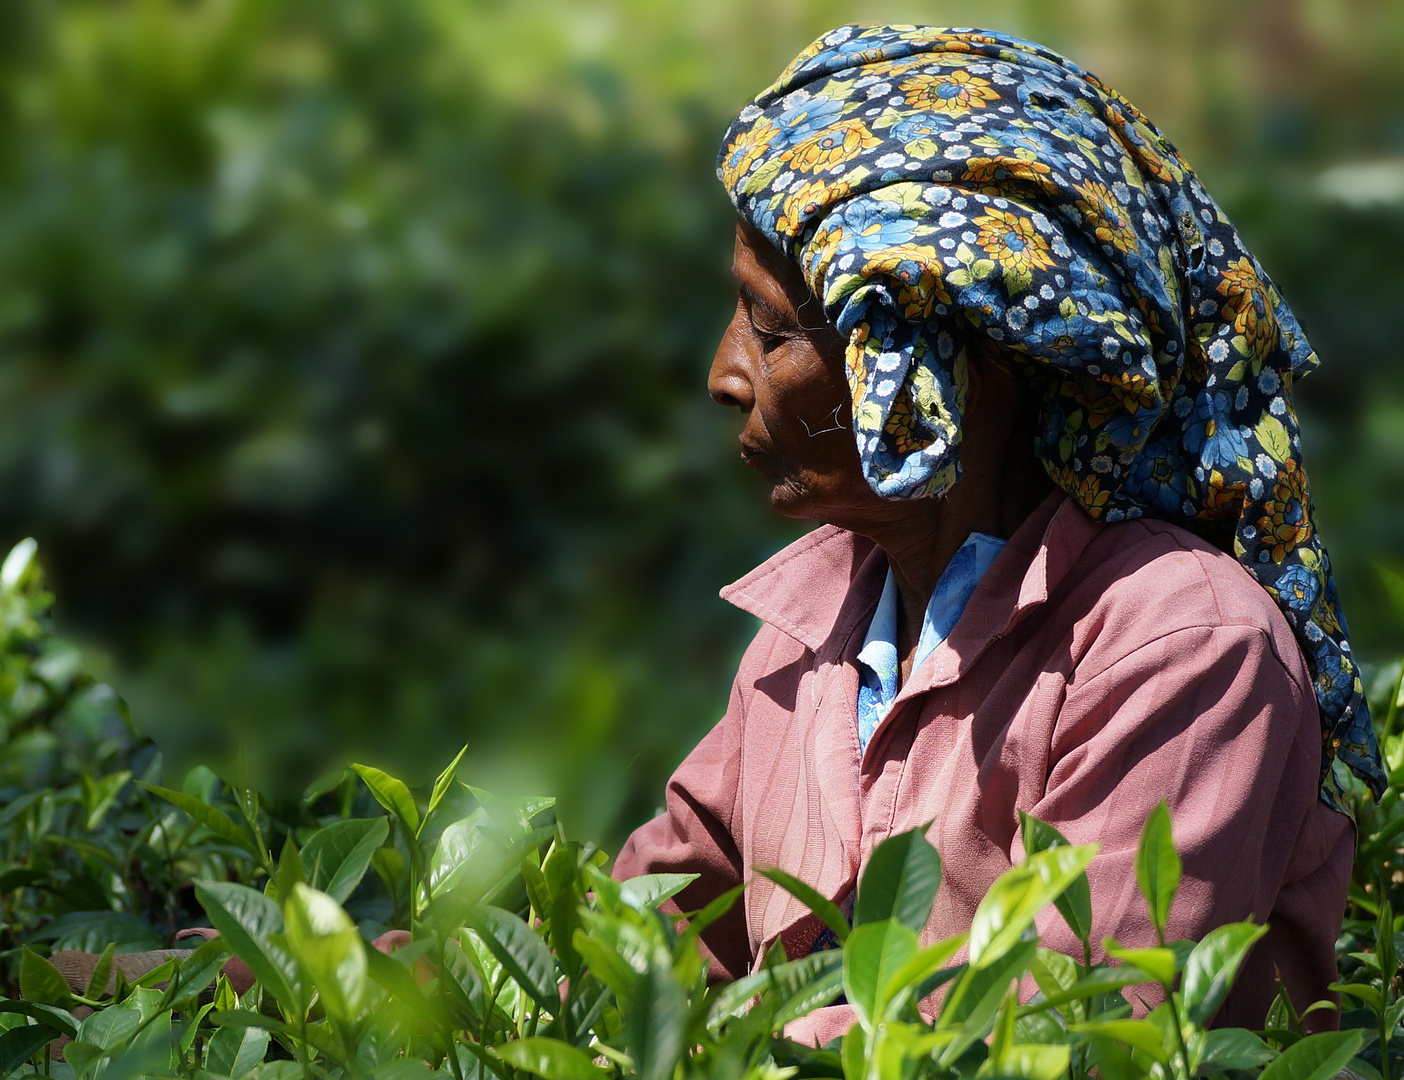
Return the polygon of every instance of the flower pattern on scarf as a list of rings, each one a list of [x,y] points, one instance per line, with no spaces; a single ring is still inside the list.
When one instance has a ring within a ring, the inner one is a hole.
[[[906,26],[846,26],[814,41],[729,127],[717,169],[739,213],[797,265],[847,345],[845,365],[853,402],[854,434],[866,479],[877,494],[893,498],[937,497],[959,479],[967,347],[996,347],[1041,401],[1036,449],[1051,478],[1094,519],[1113,523],[1149,514],[1193,529],[1234,554],[1274,599],[1296,634],[1312,674],[1322,723],[1321,798],[1341,809],[1345,766],[1379,794],[1386,781],[1325,549],[1317,532],[1290,394],[1292,383],[1319,363],[1294,317],[1222,212],[1169,141],[1125,99],[1073,63],[1042,46],[994,32]]]

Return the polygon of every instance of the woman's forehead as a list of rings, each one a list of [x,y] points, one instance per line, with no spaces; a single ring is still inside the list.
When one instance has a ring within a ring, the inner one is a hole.
[[[732,272],[740,291],[752,294],[782,311],[795,312],[809,297],[809,292],[802,275],[796,267],[783,257],[765,237],[746,222],[737,222]]]

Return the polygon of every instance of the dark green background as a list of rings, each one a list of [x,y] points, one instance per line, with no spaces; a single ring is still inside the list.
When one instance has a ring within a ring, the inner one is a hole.
[[[1325,364],[1298,392],[1315,495],[1361,653],[1380,658],[1400,646],[1367,560],[1404,552],[1404,365],[1396,327],[1404,310],[1404,7],[1393,0],[1002,3],[514,3],[467,0],[8,0],[0,17],[0,547],[35,534],[68,631],[109,657],[107,674],[177,767],[247,739],[271,786],[303,784],[328,758],[350,752],[419,778],[468,740],[467,776],[504,793],[521,786],[558,793],[575,834],[613,840],[660,802],[662,779],[717,714],[752,620],[723,606],[714,592],[796,533],[773,515],[735,455],[733,421],[705,398],[705,369],[729,310],[730,211],[712,170],[727,119],[817,33],[852,19],[985,25],[1045,40],[1103,76],[1151,115],[1197,166],[1297,312]]]

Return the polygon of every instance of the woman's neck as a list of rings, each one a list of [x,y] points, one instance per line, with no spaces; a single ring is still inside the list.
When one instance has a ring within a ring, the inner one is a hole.
[[[953,556],[975,531],[1006,540],[1053,489],[1045,471],[1031,454],[1006,453],[969,462],[962,478],[943,498],[895,504],[893,515],[857,530],[870,537],[886,553],[899,595],[897,643],[903,683],[909,676],[928,604],[937,584]]]

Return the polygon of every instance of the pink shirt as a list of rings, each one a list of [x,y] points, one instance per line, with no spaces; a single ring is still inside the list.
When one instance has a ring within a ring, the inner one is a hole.
[[[927,835],[943,856],[943,881],[924,942],[964,932],[990,883],[1022,858],[1018,810],[1052,823],[1074,843],[1101,842],[1090,871],[1095,943],[1110,934],[1131,947],[1155,944],[1132,865],[1141,827],[1158,800],[1166,798],[1185,872],[1170,918],[1170,938],[1198,938],[1218,924],[1253,917],[1272,926],[1247,961],[1216,1022],[1259,1027],[1281,976],[1298,1008],[1329,995],[1353,855],[1352,824],[1317,799],[1321,731],[1308,673],[1288,625],[1268,596],[1236,561],[1184,529],[1157,521],[1096,524],[1056,492],[1019,527],[982,580],[950,635],[910,676],[860,760],[855,719],[858,653],[884,580],[887,559],[871,541],[828,525],[813,531],[722,592],[723,597],[765,621],[741,662],[726,714],[679,767],[667,786],[666,812],[635,831],[617,858],[615,876],[679,870],[702,876],[678,897],[678,910],[693,910],[741,880],[747,883],[743,902],[702,936],[718,978],[735,978],[751,970],[777,936],[792,957],[805,954],[822,927],[797,900],[753,871],[756,866],[780,866],[840,902],[852,891],[874,846],[887,836],[934,820]],[[790,1034],[825,1041],[853,1022],[848,1006],[832,1006],[804,1019]],[[1080,956],[1076,940],[1052,907],[1038,923],[1046,945]]]

